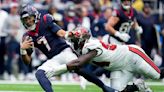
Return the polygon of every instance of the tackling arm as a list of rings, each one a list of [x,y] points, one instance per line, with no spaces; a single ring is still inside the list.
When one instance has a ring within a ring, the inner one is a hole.
[[[95,50],[94,50],[90,51],[90,52],[79,57],[79,58],[68,63],[67,64],[67,68],[69,71],[73,70],[77,70],[78,69],[85,64],[90,62],[91,59],[97,55],[97,51]]]

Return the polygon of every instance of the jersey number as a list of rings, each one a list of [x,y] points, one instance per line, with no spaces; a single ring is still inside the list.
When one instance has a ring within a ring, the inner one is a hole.
[[[122,23],[120,29],[119,27],[119,32],[125,33],[129,33],[132,23],[126,22],[124,23]]]
[[[46,40],[45,36],[41,37],[37,42],[39,44],[44,44],[49,52],[51,49],[50,45],[48,43],[47,38]]]
[[[113,44],[105,44],[104,42],[100,41],[100,42],[104,48],[105,48],[109,50],[115,50],[117,46]]]

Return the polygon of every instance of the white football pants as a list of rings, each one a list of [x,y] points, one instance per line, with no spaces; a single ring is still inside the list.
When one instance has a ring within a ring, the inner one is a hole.
[[[72,48],[67,48],[62,51],[62,52],[55,56],[51,59],[48,60],[39,67],[38,66],[38,70],[40,69],[45,71],[47,77],[50,78],[53,76],[62,74],[66,72],[67,72],[67,68],[66,63],[67,63],[73,60],[77,59],[77,57],[75,53],[72,53],[74,52],[70,49]]]

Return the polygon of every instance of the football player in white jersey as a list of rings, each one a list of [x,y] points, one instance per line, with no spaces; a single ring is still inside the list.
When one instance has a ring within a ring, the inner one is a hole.
[[[162,78],[164,74],[163,70],[161,71],[146,54],[141,48],[135,45],[122,45],[106,44],[99,40],[95,38],[89,37],[91,36],[87,33],[87,29],[83,28],[76,28],[75,31],[78,31],[80,35],[76,38],[76,42],[78,39],[78,47],[82,50],[82,54],[84,54],[78,58],[79,59],[74,60],[70,63],[67,64],[68,71],[69,70],[76,70],[80,68],[83,65],[87,63],[92,63],[102,67],[107,70],[111,71],[111,87],[117,90],[121,91],[125,91],[126,85],[127,87],[128,82],[130,82],[136,74],[144,75],[145,76],[149,78],[156,79]],[[75,36],[73,39],[75,40]],[[128,91],[131,92],[133,91]]]

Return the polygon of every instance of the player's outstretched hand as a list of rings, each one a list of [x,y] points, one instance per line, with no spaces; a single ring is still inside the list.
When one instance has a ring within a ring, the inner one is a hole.
[[[24,40],[23,40],[21,44],[20,42],[20,48],[25,50],[26,49],[33,48],[33,43],[34,45],[32,38],[28,36],[26,36]]]
[[[117,31],[115,34],[116,37],[118,37],[125,42],[127,42],[130,38],[130,36],[126,33],[121,33]]]
[[[80,33],[77,31],[70,31],[66,32],[65,38],[68,39],[76,38],[80,37]]]

